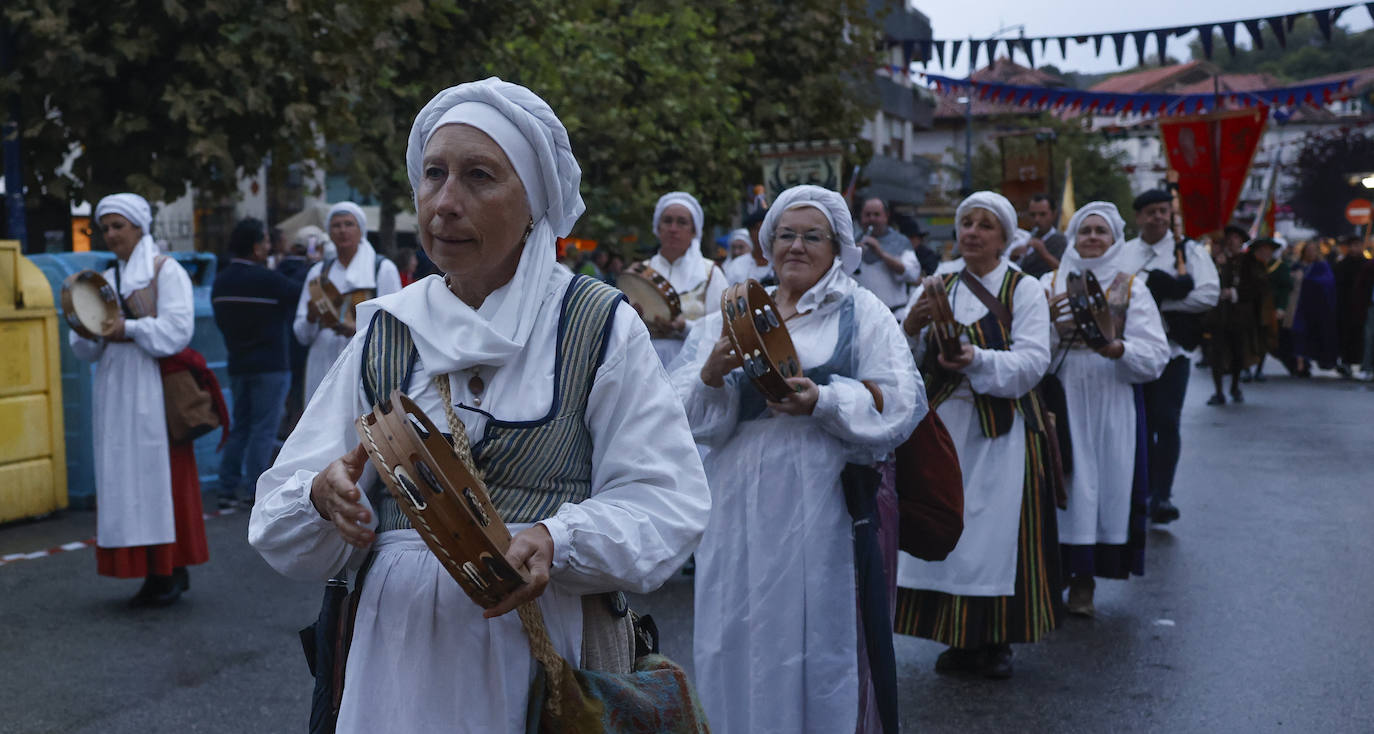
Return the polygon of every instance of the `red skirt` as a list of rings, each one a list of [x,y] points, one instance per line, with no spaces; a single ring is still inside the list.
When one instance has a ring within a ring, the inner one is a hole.
[[[206,563],[209,557],[204,521],[197,467],[192,442],[170,446],[171,483],[176,541],[172,543],[118,548],[95,548],[99,575],[120,578],[141,578],[151,575],[171,575],[173,568]]]

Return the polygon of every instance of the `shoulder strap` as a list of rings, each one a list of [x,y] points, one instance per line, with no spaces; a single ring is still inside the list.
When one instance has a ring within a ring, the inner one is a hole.
[[[370,322],[362,353],[362,368],[361,373],[365,396],[369,405],[376,405],[389,397],[394,390],[406,390],[418,358],[418,353],[409,329],[406,325],[389,312],[378,310]]]
[[[374,253],[374,289],[375,287],[376,280],[379,276],[381,264],[386,260],[385,256],[378,253]]]
[[[321,271],[318,277],[323,280],[327,278],[331,267],[335,264],[335,259],[325,259],[323,263]]]
[[[1012,318],[1009,308],[982,285],[977,278],[971,275],[966,268],[960,272],[960,280],[987,308],[997,319],[1005,329],[1010,330]],[[1008,277],[1012,277],[1009,272]]]

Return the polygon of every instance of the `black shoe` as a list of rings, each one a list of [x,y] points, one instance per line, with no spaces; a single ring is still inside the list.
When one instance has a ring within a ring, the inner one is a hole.
[[[1170,501],[1165,500],[1156,504],[1151,513],[1151,521],[1157,524],[1166,524],[1179,519],[1180,513],[1179,509],[1173,505]]]
[[[1244,400],[1242,392],[1238,387],[1233,387],[1231,391],[1231,396],[1232,402],[1237,404],[1244,403]]]
[[[185,566],[181,567],[174,567],[172,577],[175,584],[184,592],[189,591],[190,586],[189,581],[189,573]]]
[[[148,605],[150,601],[156,593],[156,576],[148,575],[136,595],[129,600],[129,606],[134,607],[139,607]]]
[[[981,668],[984,659],[983,650],[958,648],[950,647],[938,656],[935,665],[935,672],[940,673],[971,672]]]
[[[1207,405],[1211,406],[1226,405],[1226,399],[1221,392],[1216,393],[1207,400]]]
[[[992,679],[1007,679],[1013,676],[1013,653],[1009,644],[1002,643],[987,646],[983,651],[984,655],[983,664],[980,671],[984,677]]]
[[[218,499],[218,506],[220,510],[233,509],[239,507],[239,502],[235,497],[229,496],[220,496]]]
[[[152,576],[154,584],[154,592],[145,605],[155,607],[163,607],[168,606],[178,601],[182,593],[182,588],[173,575],[166,576]]]

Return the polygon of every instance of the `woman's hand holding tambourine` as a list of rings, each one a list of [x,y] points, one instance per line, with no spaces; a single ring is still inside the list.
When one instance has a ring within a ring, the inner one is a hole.
[[[1071,310],[1068,302],[1069,294],[1067,292],[1050,296],[1048,302],[1050,319],[1052,323],[1071,318]]]
[[[724,386],[724,378],[728,373],[742,364],[740,358],[735,354],[733,344],[727,335],[722,334],[712,349],[701,369],[700,376],[703,383],[711,387],[719,388]]]
[[[917,336],[933,319],[933,308],[931,302],[926,293],[922,292],[908,312],[903,322],[903,329],[908,336]]]
[[[1124,343],[1119,339],[1111,339],[1106,345],[1096,350],[1098,354],[1106,358],[1114,360],[1119,359],[1124,355]]]
[[[500,616],[542,595],[548,584],[554,551],[554,545],[550,533],[543,524],[536,524],[514,535],[504,558],[515,568],[525,567],[529,575],[529,582],[502,599],[499,604],[484,611],[483,616],[488,619]]]
[[[370,512],[361,504],[362,492],[357,484],[369,459],[361,443],[351,451],[330,464],[313,479],[310,490],[311,502],[323,518],[332,521],[345,541],[358,548],[366,548],[374,542],[376,534],[364,525],[371,520]]]
[[[122,314],[117,313],[102,324],[102,336],[106,341],[119,342],[128,341],[126,334],[125,323],[125,319]]]
[[[785,380],[795,391],[780,401],[768,401],[767,406],[775,412],[790,415],[811,415],[814,411],[819,395],[818,386],[811,379],[804,377],[790,377]]]
[[[947,370],[956,371],[961,371],[971,364],[975,355],[975,348],[969,344],[963,344],[958,358],[953,360],[949,360],[942,354],[937,355],[939,364]]]

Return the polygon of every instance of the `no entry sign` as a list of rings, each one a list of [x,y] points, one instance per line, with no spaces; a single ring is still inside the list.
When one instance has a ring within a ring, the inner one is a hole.
[[[1371,221],[1371,214],[1374,213],[1374,205],[1368,200],[1358,198],[1349,202],[1345,210],[1345,217],[1352,225],[1368,225]]]

